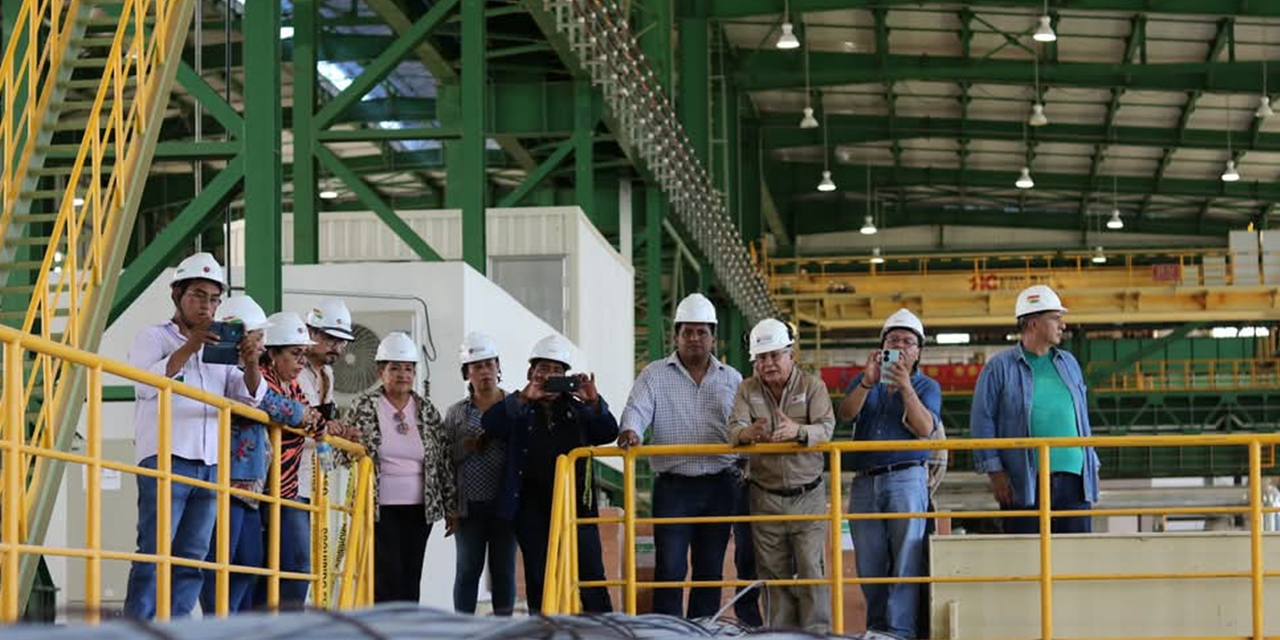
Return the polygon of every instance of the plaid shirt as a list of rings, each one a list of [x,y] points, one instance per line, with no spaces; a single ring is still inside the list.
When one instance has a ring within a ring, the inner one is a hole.
[[[676,354],[672,353],[668,358],[650,363],[636,380],[621,418],[620,431],[633,431],[643,439],[647,426],[653,425],[652,445],[728,443],[728,420],[742,376],[734,369],[711,357],[710,365],[700,384],[695,382]],[[694,476],[718,473],[734,464],[737,455],[714,456],[657,456],[649,459],[654,472]]]
[[[485,502],[495,498],[501,486],[506,453],[504,443],[497,441],[491,443],[481,452],[467,451],[462,442],[466,436],[477,437],[483,435],[482,414],[469,397],[459,401],[448,408],[443,422],[446,435],[449,440],[452,459],[456,470],[456,484],[458,492],[457,514],[461,517],[467,517],[468,502]]]

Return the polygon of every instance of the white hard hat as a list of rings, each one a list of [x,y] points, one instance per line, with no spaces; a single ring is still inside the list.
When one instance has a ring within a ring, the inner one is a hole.
[[[757,355],[782,349],[790,346],[794,343],[788,326],[779,320],[768,318],[757,323],[750,333],[749,353],[753,362]]]
[[[226,288],[224,272],[223,268],[212,255],[206,252],[200,252],[192,255],[181,261],[175,271],[171,282],[171,286],[187,280],[196,279],[203,279],[216,282],[222,289]]]
[[[1015,319],[1031,314],[1049,311],[1067,312],[1067,308],[1062,303],[1058,295],[1049,287],[1045,285],[1034,285],[1022,291],[1018,296],[1015,309]]]
[[[278,312],[267,319],[270,324],[264,335],[264,346],[270,347],[291,346],[309,346],[315,344],[310,338],[310,334],[300,316],[292,312]]]
[[[462,365],[485,360],[499,358],[499,352],[496,344],[490,336],[481,332],[471,332],[466,335],[459,349],[459,360]]]
[[[354,340],[354,336],[351,332],[352,328],[352,320],[350,311],[342,300],[330,298],[323,300],[308,312],[306,318],[306,325],[321,330],[328,335],[348,341]]]
[[[245,325],[245,331],[253,331],[270,327],[271,323],[262,309],[252,298],[246,295],[230,297],[218,307],[214,320],[220,322],[240,322]]]
[[[417,347],[411,337],[403,332],[392,332],[383,338],[378,347],[375,357],[375,362],[411,362],[416,364],[419,360]]]
[[[566,339],[556,334],[552,334],[541,339],[534,345],[529,358],[530,363],[542,359],[560,362],[568,370],[573,368],[572,355],[572,347]]]
[[[675,312],[674,323],[703,323],[713,325],[717,324],[716,310],[712,302],[706,297],[699,293],[694,293],[685,297],[678,305]]]
[[[922,342],[924,338],[924,328],[921,320],[913,313],[909,310],[904,308],[895,312],[888,318],[883,326],[880,336],[882,340],[890,330],[899,328],[906,329],[913,331]]]

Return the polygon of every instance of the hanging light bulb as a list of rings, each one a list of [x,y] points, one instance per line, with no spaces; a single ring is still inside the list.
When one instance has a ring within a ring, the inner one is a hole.
[[[1267,95],[1260,96],[1259,105],[1255,112],[1255,117],[1262,119],[1272,116],[1274,113],[1270,104],[1270,99]]]
[[[1106,224],[1108,229],[1119,230],[1124,228],[1124,224],[1119,208],[1113,210],[1109,219]]]
[[[1224,182],[1235,182],[1239,181],[1241,177],[1238,171],[1234,160],[1228,160],[1227,162],[1225,171],[1221,174],[1221,180]]]
[[[864,235],[872,235],[877,234],[878,230],[874,223],[873,216],[867,215],[864,219],[864,223],[859,232]]]
[[[882,264],[886,261],[882,256],[882,252],[880,247],[875,247],[872,251],[872,255],[870,259],[871,264]]]
[[[782,22],[781,29],[782,32],[776,44],[776,48],[782,50],[790,50],[798,48],[802,45],[794,32],[794,26],[790,21]]]
[[[335,191],[326,189],[318,192],[318,197],[322,199],[336,199],[339,194]]]
[[[1032,113],[1028,120],[1028,125],[1035,127],[1039,127],[1047,125],[1049,122],[1044,110],[1045,108],[1043,103],[1038,102],[1033,105]]]
[[[1103,264],[1107,262],[1107,258],[1104,253],[1103,246],[1096,246],[1091,261],[1095,264]]]
[[[1051,19],[1049,15],[1042,15],[1039,19],[1039,25],[1032,36],[1035,41],[1046,43],[1057,41],[1057,36],[1051,25]]]
[[[830,170],[823,170],[821,180],[816,189],[821,192],[830,192],[836,190],[836,185],[832,179]]]
[[[819,124],[814,115],[814,110],[810,105],[803,108],[803,116],[799,126],[803,129],[819,128]]]
[[[1015,186],[1020,189],[1029,189],[1033,188],[1035,183],[1032,178],[1028,167],[1023,166],[1020,175],[1016,181]]]

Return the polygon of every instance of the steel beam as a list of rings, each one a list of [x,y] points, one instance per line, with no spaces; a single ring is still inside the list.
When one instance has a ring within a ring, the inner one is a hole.
[[[650,185],[646,189],[645,200],[646,210],[645,221],[645,280],[647,343],[648,361],[655,361],[664,357],[664,322],[662,296],[663,292],[662,262],[663,226],[665,211],[665,197],[659,188]]]
[[[905,80],[1024,85],[1033,74],[1033,62],[1005,59],[969,60],[962,57],[864,54],[856,53],[810,52],[810,85],[816,87],[880,83]],[[1133,90],[1232,92],[1256,93],[1263,71],[1262,62],[1238,62],[1139,64],[1117,64],[1062,62],[1041,69],[1041,82],[1059,87],[1126,88]],[[743,90],[804,89],[803,61],[783,51],[759,50],[744,59],[735,72],[735,79]],[[1280,71],[1268,68],[1268,82],[1280,87]]]
[[[1230,0],[1054,0],[1051,4],[1055,10],[1075,12],[1094,11],[1113,13],[1136,13],[1145,12],[1154,14],[1217,15],[1247,17],[1280,17],[1280,4],[1269,2]],[[793,13],[877,8],[906,9],[919,9],[921,0],[790,0],[790,9]],[[770,15],[781,13],[783,3],[779,0],[707,0],[705,10],[712,19],[728,19]],[[1034,13],[1042,10],[1044,0],[959,0],[948,4],[970,7],[1019,9]]]
[[[176,79],[179,85],[215,119],[232,138],[239,138],[244,133],[244,122],[239,113],[193,69],[185,62],[179,62]]]
[[[441,261],[441,256],[424,241],[366,182],[353,172],[332,151],[320,145],[316,149],[316,157],[333,175],[343,181],[346,185],[367,208],[372,211],[403,241],[424,261]]]
[[[244,124],[245,289],[268,314],[280,310],[282,303],[282,205],[281,66],[274,62],[280,59],[281,0],[269,0],[260,2],[246,2],[244,12],[244,48],[247,59],[265,61],[244,67]]]
[[[315,154],[317,128],[314,117],[317,100],[317,42],[318,0],[293,0],[293,21],[294,25],[292,75],[293,88],[292,121],[293,162],[291,166],[293,226],[293,264],[317,264],[319,260],[319,219],[318,180]]]
[[[461,40],[462,52],[459,104],[461,111],[459,120],[462,131],[456,164],[451,160],[449,168],[447,197],[456,207],[461,209],[462,226],[463,260],[483,275],[487,272],[486,245],[486,212],[487,179],[485,167],[485,128],[487,109],[486,91],[487,77],[485,0],[461,0],[462,23],[463,35]]]
[[[509,193],[496,205],[500,208],[504,208],[518,206],[523,199],[534,190],[574,151],[578,140],[571,138],[561,143],[554,152],[533,171],[529,173],[518,187]]]
[[[590,82],[585,79],[579,79],[575,84],[574,102],[573,106],[576,132],[573,138],[574,148],[575,202],[598,228],[602,227],[595,218],[596,210],[595,201],[594,132],[598,117],[595,105],[594,91]]]
[[[676,106],[680,120],[697,156],[709,167],[710,159],[709,77],[710,73],[708,21],[703,17],[690,16],[679,19],[679,36],[677,59],[680,69],[677,88]]]

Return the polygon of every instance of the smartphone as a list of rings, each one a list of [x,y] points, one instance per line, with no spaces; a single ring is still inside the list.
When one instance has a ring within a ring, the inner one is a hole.
[[[328,402],[319,405],[315,407],[322,418],[326,421],[331,421],[337,418],[337,410],[336,403],[332,402]]]
[[[204,346],[202,351],[201,360],[206,363],[216,364],[233,365],[239,362],[238,344],[244,336],[244,324],[239,322],[212,322],[207,329],[217,337],[217,343]]]
[[[901,359],[901,351],[897,349],[883,349],[881,356],[881,371],[880,382],[883,384],[891,384],[888,374],[889,370],[897,364]]]
[[[577,377],[571,376],[557,376],[547,378],[542,386],[543,390],[550,393],[563,393],[576,391],[579,387],[580,381]]]

